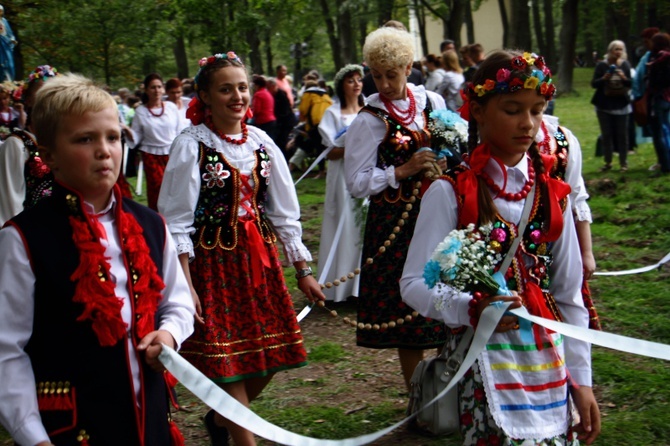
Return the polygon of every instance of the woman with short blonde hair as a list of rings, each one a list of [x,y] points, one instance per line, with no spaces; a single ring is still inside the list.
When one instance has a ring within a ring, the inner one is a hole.
[[[386,27],[373,31],[366,39],[363,53],[378,92],[369,96],[366,104],[347,130],[344,170],[348,189],[352,196],[359,198],[370,197],[364,236],[358,305],[357,345],[374,349],[397,348],[402,371],[407,386],[414,369],[423,356],[423,350],[440,346],[447,337],[443,325],[413,315],[413,310],[402,301],[398,284],[420,206],[421,197],[418,186],[424,178],[430,179],[436,156],[431,150],[419,150],[430,146],[429,111],[446,108],[440,95],[408,82],[414,56],[412,36],[406,31]],[[395,323],[401,317],[403,324]]]

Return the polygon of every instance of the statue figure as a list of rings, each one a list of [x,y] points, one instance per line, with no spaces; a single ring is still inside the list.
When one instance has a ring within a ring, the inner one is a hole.
[[[17,43],[13,32],[7,20],[4,16],[4,7],[0,4],[0,82],[7,80],[13,81],[15,77],[15,71],[13,53],[14,48]]]

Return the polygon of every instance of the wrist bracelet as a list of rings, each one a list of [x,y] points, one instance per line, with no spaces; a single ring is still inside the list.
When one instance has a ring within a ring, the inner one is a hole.
[[[298,280],[308,276],[314,275],[313,274],[311,267],[305,267],[307,268],[302,268],[298,270],[295,276]]]

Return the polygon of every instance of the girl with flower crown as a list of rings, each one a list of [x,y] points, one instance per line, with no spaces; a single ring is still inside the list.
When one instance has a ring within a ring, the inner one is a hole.
[[[26,208],[30,208],[39,200],[50,195],[54,176],[38,154],[38,148],[30,115],[36,94],[47,80],[58,74],[56,69],[48,65],[41,65],[30,73],[23,86],[16,94],[25,108],[24,115],[25,129],[16,127],[2,145],[0,149],[0,226]]]
[[[202,59],[195,80],[197,96],[191,101],[187,115],[194,124],[182,132],[173,143],[158,202],[159,210],[165,217],[178,249],[180,261],[192,288],[198,318],[194,335],[182,346],[181,355],[245,406],[258,396],[276,372],[305,365],[307,357],[290,295],[286,286],[276,246],[277,236],[283,242],[289,259],[296,268],[299,288],[312,300],[323,300],[324,296],[306,263],[312,258],[301,240],[300,210],[295,189],[284,156],[266,133],[245,123],[250,101],[248,74],[240,58],[233,51]],[[205,424],[215,446],[228,444],[229,431],[236,445],[254,445],[253,433],[232,423],[212,410],[205,417]]]
[[[385,26],[368,35],[363,49],[364,57],[379,92],[367,98],[367,103],[347,131],[345,158],[346,181],[350,193],[357,198],[370,197],[362,251],[363,266],[361,272],[357,316],[357,345],[369,348],[397,348],[404,379],[407,386],[415,367],[423,357],[423,350],[440,346],[444,343],[445,333],[443,323],[415,316],[412,309],[401,300],[398,282],[421,203],[421,192],[423,181],[428,181],[435,163],[436,156],[434,152],[422,149],[430,146],[429,116],[431,111],[446,108],[443,97],[407,82],[407,76],[411,73],[414,46],[412,37],[407,31]]]
[[[435,181],[425,194],[401,281],[403,299],[423,315],[442,320],[450,327],[449,347],[453,352],[466,326],[476,326],[480,315],[486,306],[497,301],[510,301],[512,308],[525,307],[531,314],[583,327],[588,327],[589,315],[581,297],[582,263],[572,215],[567,196],[571,188],[559,178],[553,168],[560,153],[552,155],[542,154],[534,140],[540,126],[544,108],[555,91],[549,70],[540,56],[501,51],[489,55],[478,68],[466,90],[468,101],[465,107],[470,117],[470,152],[462,164]],[[494,444],[509,445],[577,445],[581,439],[591,445],[600,432],[600,413],[592,390],[590,344],[563,336],[536,325],[530,326],[513,315],[505,315],[499,322],[485,349],[459,384],[459,408],[464,445]],[[526,199],[533,195],[528,222],[508,271],[500,271],[512,296],[496,296],[460,291],[447,284],[430,289],[423,279],[424,267],[436,247],[451,230],[472,225],[491,228],[492,247],[504,258],[515,237]]]
[[[329,173],[326,179],[326,190],[318,260],[318,270],[320,277],[332,278],[359,268],[361,259],[361,223],[357,218],[357,211],[361,209],[361,204],[356,201],[347,190],[345,180],[344,161],[345,145],[348,127],[356,117],[364,104],[362,89],[363,67],[355,64],[348,64],[337,72],[334,81],[335,91],[339,101],[327,108],[318,127],[324,144],[329,150],[327,156]],[[327,299],[337,302],[345,301],[351,296],[358,296],[359,276],[351,280],[323,291]]]

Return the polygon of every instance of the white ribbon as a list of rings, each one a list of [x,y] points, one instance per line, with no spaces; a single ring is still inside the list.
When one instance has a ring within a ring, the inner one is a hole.
[[[376,440],[394,430],[412,418],[415,414],[400,421],[389,427],[371,434],[340,440],[323,440],[304,436],[287,431],[264,420],[233,398],[215,384],[169,347],[163,346],[159,359],[170,373],[198,398],[226,418],[259,436],[286,445],[313,446],[357,446],[366,444]],[[521,318],[526,319],[564,335],[616,350],[661,359],[670,360],[670,345],[651,342],[575,326],[530,315],[525,308],[521,307],[509,311]],[[489,306],[483,311],[471,346],[461,366],[444,390],[427,404],[424,408],[441,398],[458,382],[472,365],[479,354],[484,349],[487,342],[510,303],[506,302],[501,305]]]
[[[324,159],[327,155],[333,148],[334,147],[329,147],[319,154],[315,160],[303,174],[294,184],[295,187],[296,185],[317,166],[320,161]]]
[[[324,283],[326,279],[327,273],[329,272],[340,237],[343,229],[344,221],[344,212],[340,216],[332,244],[327,258],[325,263],[323,267],[323,271],[319,271],[318,283]],[[311,312],[313,305],[307,305],[297,316],[297,322],[299,323]]]
[[[283,445],[310,446],[357,446],[370,443],[391,432],[418,414],[418,412],[386,428],[370,434],[339,440],[330,440],[318,439],[293,433],[270,423],[260,417],[229,395],[184,359],[171,348],[164,345],[158,358],[165,367],[180,383],[214,410],[229,420],[259,436]],[[479,354],[485,347],[487,342],[510,303],[497,307],[491,306],[486,308],[480,317],[480,321],[470,348],[461,366],[443,391],[424,406],[423,410],[445,395],[450,389],[456,385],[473,364]]]
[[[620,271],[606,272],[595,272],[594,275],[601,276],[616,276],[633,274],[637,274],[650,271],[659,268],[664,264],[670,261],[670,253],[669,253],[664,257],[656,264],[638,268],[634,269]]]

